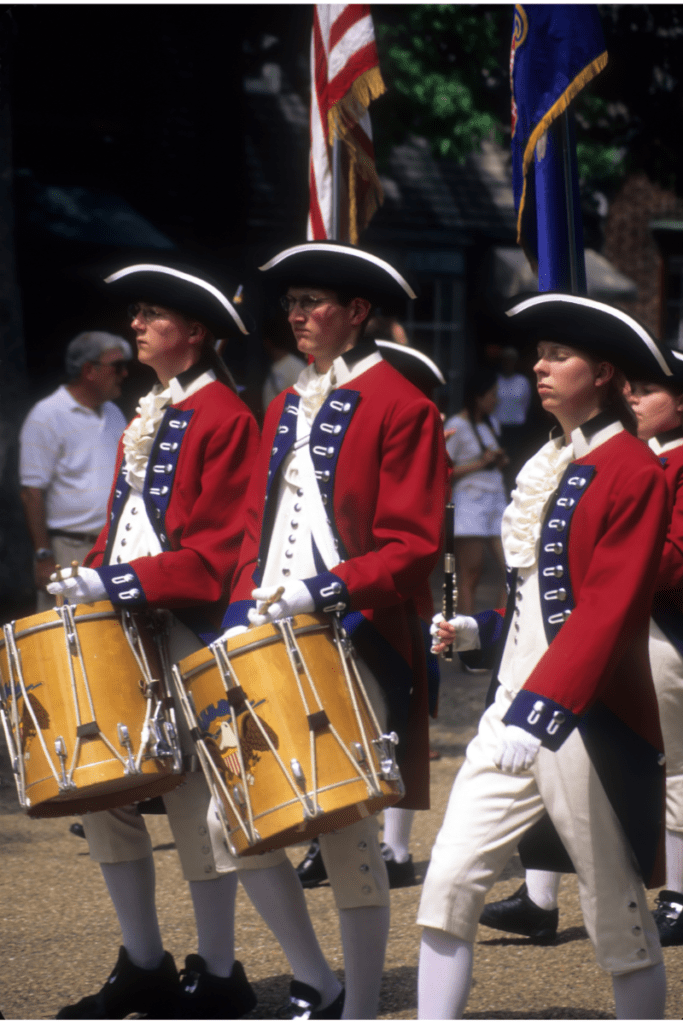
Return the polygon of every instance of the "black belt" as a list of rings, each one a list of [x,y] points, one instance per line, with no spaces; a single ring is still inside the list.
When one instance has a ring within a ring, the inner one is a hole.
[[[57,529],[48,529],[48,535],[51,537],[60,537],[84,543],[94,544],[97,539],[99,534],[69,532]]]

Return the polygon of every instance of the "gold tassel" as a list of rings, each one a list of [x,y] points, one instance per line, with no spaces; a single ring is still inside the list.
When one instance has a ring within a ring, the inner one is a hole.
[[[349,148],[349,171],[348,182],[349,204],[349,239],[352,244],[357,244],[358,238],[357,206],[356,183],[356,170],[357,160],[355,147],[352,144]]]
[[[333,143],[335,137],[342,139],[352,127],[360,121],[365,114],[371,101],[383,94],[386,90],[379,67],[375,66],[366,71],[354,81],[349,91],[329,110],[328,117],[329,143]]]

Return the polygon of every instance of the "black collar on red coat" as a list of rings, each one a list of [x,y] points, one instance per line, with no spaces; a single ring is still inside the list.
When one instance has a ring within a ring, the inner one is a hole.
[[[198,362],[194,364],[188,369],[176,375],[176,379],[183,389],[186,388],[203,373],[212,368],[210,362],[204,358],[200,358]]]
[[[363,339],[356,344],[353,348],[342,354],[342,357],[349,368],[362,359],[380,350],[373,339]]]
[[[620,420],[618,415],[613,409],[605,409],[584,423],[579,428],[587,441],[590,441],[599,431]]]
[[[672,441],[683,437],[683,425],[682,425],[660,433],[654,436],[661,447]]]

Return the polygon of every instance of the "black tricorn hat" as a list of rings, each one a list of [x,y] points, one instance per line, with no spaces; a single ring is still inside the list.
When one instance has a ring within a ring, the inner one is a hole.
[[[506,311],[518,332],[522,333],[528,342],[551,341],[567,345],[612,363],[630,378],[665,381],[672,378],[672,371],[659,345],[647,329],[634,318],[616,307],[586,297],[555,292],[545,292],[517,302]]]
[[[197,320],[206,327],[217,337],[222,338],[240,333],[245,336],[250,333],[241,314],[227,297],[221,287],[202,272],[189,268],[153,263],[141,263],[125,266],[103,279],[112,293],[126,301],[142,301],[155,302]]]
[[[390,341],[377,339],[376,343],[384,360],[396,369],[430,399],[435,388],[440,385],[445,385],[446,381],[440,369],[430,358],[419,351],[409,346]]]
[[[416,298],[416,293],[406,279],[393,267],[381,258],[352,245],[329,241],[311,241],[285,249],[258,269],[267,272],[272,283],[284,289],[290,286],[301,287],[312,286],[326,288],[369,300],[374,305],[394,305],[397,301]]]

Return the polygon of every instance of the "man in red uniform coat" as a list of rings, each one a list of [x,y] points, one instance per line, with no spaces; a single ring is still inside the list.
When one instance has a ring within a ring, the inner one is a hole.
[[[122,268],[107,279],[108,287],[121,298],[138,300],[129,308],[140,361],[154,368],[160,382],[140,402],[138,413],[122,436],[106,524],[78,576],[49,584],[51,593],[63,592],[74,602],[109,599],[115,608],[168,609],[170,661],[177,661],[215,639],[227,601],[243,533],[242,503],[258,443],[258,428],[252,415],[236,393],[225,367],[215,354],[214,336],[247,335],[245,323],[221,289],[202,275],[172,266],[142,264]],[[187,771],[185,784],[163,798],[185,877],[189,883],[197,923],[198,953],[188,956],[180,985],[172,955],[164,952],[154,900],[155,877],[151,841],[142,817],[134,806],[86,815],[83,824],[92,857],[99,862],[122,929],[122,945],[116,966],[101,991],[61,1010],[59,1018],[115,1018],[138,1012],[153,1017],[206,1018],[243,1015],[257,1002],[239,963],[234,961],[234,904],[236,877],[232,864],[222,863],[223,841],[213,844],[207,814],[210,797],[203,775],[192,764],[193,746],[180,715],[177,716]],[[254,868],[280,863],[280,853],[254,859]]]
[[[440,552],[445,496],[445,464],[441,421],[435,405],[383,360],[375,344],[362,336],[373,302],[413,295],[409,286],[392,266],[356,248],[328,242],[311,242],[283,251],[262,268],[277,285],[300,351],[313,359],[296,384],[277,398],[268,409],[261,444],[246,503],[245,536],[225,627],[259,625],[286,616],[316,611],[340,616],[375,692],[374,702],[387,733],[398,733],[397,756],[406,787],[405,808],[428,807],[428,708],[424,652],[417,612]],[[372,818],[320,839],[322,854],[339,910],[346,971],[345,1019],[375,1017],[389,922],[389,889],[386,869],[377,839],[378,823]],[[285,592],[264,614],[257,608],[282,586]],[[309,993],[309,1007],[324,1012],[326,1002]]]

